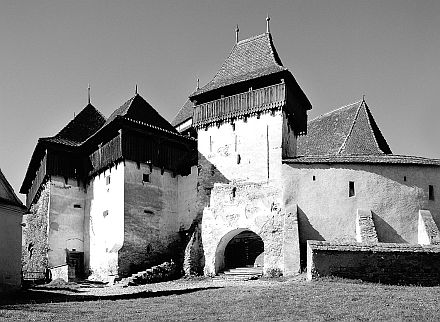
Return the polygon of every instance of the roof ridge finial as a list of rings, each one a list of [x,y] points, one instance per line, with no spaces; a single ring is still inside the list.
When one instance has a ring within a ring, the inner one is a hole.
[[[365,94],[363,94],[362,97],[362,102],[365,103]]]
[[[236,43],[238,43],[239,35],[239,27],[237,23],[235,31],[236,33]]]
[[[90,106],[91,102],[91,93],[90,82],[88,85],[88,103]]]
[[[199,87],[200,83],[200,81],[198,77],[197,79],[197,85],[196,90],[199,90],[200,89],[200,85]]]
[[[138,86],[136,83],[135,88],[135,95],[138,95]]]
[[[266,21],[267,22],[266,27],[266,33],[270,33],[270,18],[269,14],[267,14]]]

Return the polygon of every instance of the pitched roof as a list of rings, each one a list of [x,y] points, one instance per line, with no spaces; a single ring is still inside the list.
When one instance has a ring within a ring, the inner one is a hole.
[[[193,93],[191,97],[222,87],[233,84],[268,75],[287,70],[283,65],[273,44],[272,38],[270,33],[265,33],[260,35],[240,41],[233,47],[231,52],[222,65],[212,80],[204,86]]]
[[[283,163],[293,164],[295,163],[302,164],[325,163],[331,164],[332,163],[360,163],[383,164],[394,164],[417,165],[440,166],[440,159],[433,159],[421,157],[413,156],[386,154],[379,155],[329,155],[307,156],[303,156],[295,158],[289,159],[284,159]]]
[[[25,208],[24,206],[20,200],[16,195],[13,189],[9,183],[0,169],[0,203],[4,203],[23,208]]]
[[[74,146],[78,145],[83,142],[89,137],[97,131],[105,122],[105,118],[92,104],[88,104],[85,108],[68,123],[59,133],[52,137],[42,138],[43,141],[47,141],[52,142],[59,143],[67,145]]]
[[[180,109],[174,118],[171,123],[174,127],[180,124],[193,117],[194,107],[194,103],[189,100],[187,100],[187,101]]]
[[[298,146],[297,155],[302,156],[331,155],[366,155],[391,154],[391,150],[376,123],[366,103],[364,100],[347,105],[328,113],[320,116],[308,123],[307,135],[298,138]]]
[[[111,122],[118,117],[122,117],[127,118],[131,120],[138,121],[170,132],[177,133],[176,129],[167,121],[147,102],[140,95],[136,94],[135,96],[130,99],[112,113],[105,123],[103,127],[107,125]]]

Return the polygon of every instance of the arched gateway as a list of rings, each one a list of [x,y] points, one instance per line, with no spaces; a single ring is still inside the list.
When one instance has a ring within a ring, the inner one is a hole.
[[[242,267],[260,267],[262,270],[264,263],[264,243],[261,237],[249,229],[241,228],[229,232],[221,239],[216,250],[215,263],[215,272],[217,273],[227,269]]]

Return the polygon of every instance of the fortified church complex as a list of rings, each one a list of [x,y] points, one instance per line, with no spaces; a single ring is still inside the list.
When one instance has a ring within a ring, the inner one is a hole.
[[[115,276],[123,277],[170,259],[181,265],[186,274],[214,275],[230,268],[252,266],[264,272],[277,271],[287,275],[295,274],[320,258],[312,257],[322,251],[328,264],[328,251],[358,254],[366,247],[387,254],[410,252],[437,254],[435,246],[419,246],[440,241],[436,223],[440,221],[437,191],[440,180],[440,160],[393,154],[364,100],[347,105],[309,121],[306,113],[313,107],[290,71],[284,67],[274,46],[268,23],[266,33],[244,40],[238,40],[212,80],[195,91],[170,124],[138,93],[106,118],[90,103],[55,136],[39,139],[32,156],[20,192],[26,194],[29,212],[25,220],[23,256],[24,270],[37,271],[49,268],[54,276],[68,274],[70,278],[81,277],[108,280]],[[341,266],[350,267],[351,260]]]

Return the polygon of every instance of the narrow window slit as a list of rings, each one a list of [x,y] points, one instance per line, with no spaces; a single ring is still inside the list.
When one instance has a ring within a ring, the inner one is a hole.
[[[355,196],[355,186],[353,181],[349,181],[349,197],[351,197]]]

